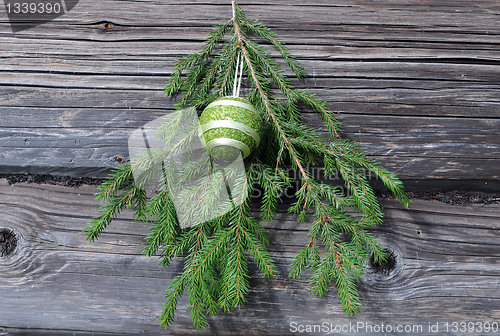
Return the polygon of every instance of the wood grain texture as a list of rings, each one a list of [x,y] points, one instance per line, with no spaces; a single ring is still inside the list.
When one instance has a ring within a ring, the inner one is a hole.
[[[285,211],[286,200],[275,223],[265,223],[272,244],[270,251],[280,273],[273,279],[262,279],[256,267],[251,263],[251,290],[246,304],[240,309],[210,319],[210,328],[199,335],[292,335],[294,323],[306,325],[320,325],[324,322],[342,325],[362,323],[374,325],[423,325],[423,335],[428,335],[428,325],[447,321],[500,322],[500,270],[499,257],[500,207],[496,205],[480,206],[453,206],[431,201],[415,201],[407,211],[393,200],[381,200],[385,216],[384,225],[374,229],[374,233],[384,246],[396,254],[396,268],[387,274],[368,271],[358,284],[364,311],[359,318],[350,319],[344,316],[334,287],[321,299],[308,293],[307,275],[295,282],[287,278],[290,262],[301,246],[307,243],[307,225],[299,225]],[[129,213],[125,213],[107,229],[98,241],[91,243],[86,240],[81,230],[98,209],[99,203],[92,198],[96,187],[86,186],[76,188],[31,184],[8,185],[5,180],[0,180],[0,227],[14,230],[19,239],[15,253],[6,258],[0,258],[0,335],[129,335],[136,334],[159,335],[195,335],[187,308],[186,296],[182,298],[176,316],[177,322],[168,330],[159,329],[156,322],[162,307],[164,290],[183,264],[175,262],[168,270],[160,267],[156,258],[145,258],[141,253],[142,243],[148,229],[148,224],[134,222]],[[362,328],[350,335],[374,335]],[[318,332],[311,335],[322,335],[327,333]]]
[[[488,191],[498,191],[500,164],[500,6],[496,0],[465,0],[381,1],[359,0],[272,1],[242,0],[240,4],[249,18],[258,20],[275,31],[310,74],[303,82],[292,81],[298,87],[308,89],[328,102],[344,126],[344,136],[360,142],[370,156],[417,188],[444,187],[435,180],[446,182],[446,189],[474,189],[488,182]],[[214,24],[223,23],[231,17],[230,1],[81,0],[73,10],[51,22],[13,35],[5,12],[0,10],[0,174],[25,172],[101,177],[118,165],[117,157],[128,159],[127,140],[131,132],[150,121],[172,111],[175,100],[165,96],[161,90],[174,69],[174,59],[198,51]],[[500,206],[452,206],[436,202],[416,200],[407,211],[392,200],[380,199],[385,214],[384,225],[374,229],[374,234],[396,256],[396,268],[388,274],[369,271],[358,283],[364,311],[358,319],[345,318],[334,287],[321,299],[308,294],[307,276],[294,282],[286,278],[292,258],[305,243],[308,225],[298,225],[286,212],[286,199],[275,222],[266,224],[279,274],[275,279],[261,279],[257,268],[250,264],[252,289],[245,307],[211,319],[209,329],[199,335],[292,335],[291,325],[353,324],[423,326],[420,335],[430,335],[429,324],[439,323],[443,335],[445,322],[500,322]],[[157,258],[145,258],[140,251],[149,225],[133,221],[128,211],[111,225],[96,243],[87,242],[81,230],[100,207],[93,197],[95,187],[68,188],[33,184],[10,185],[0,179],[0,228],[13,229],[19,240],[14,254],[0,260],[0,335],[195,335],[184,296],[181,300],[176,323],[168,330],[160,329],[156,321],[162,309],[164,290],[183,264],[177,263],[166,270],[157,265]],[[318,116],[304,108],[304,122],[326,133]],[[350,335],[374,335],[363,327]],[[324,331],[308,333],[323,336]]]
[[[495,0],[468,1],[428,0],[419,2],[350,0],[336,1],[275,1],[271,3],[250,0],[239,2],[249,18],[259,20],[274,30],[303,64],[310,76],[302,82],[294,82],[298,87],[307,88],[328,102],[344,125],[345,137],[361,141],[371,156],[404,179],[498,179],[500,175],[500,29],[498,23],[500,8]],[[231,16],[230,1],[90,1],[80,1],[73,10],[53,21],[12,35],[5,11],[0,12],[0,159],[0,173],[47,173],[80,176],[104,176],[117,165],[116,156],[128,158],[127,139],[133,130],[172,110],[175,100],[164,96],[162,89],[173,70],[175,58],[197,51],[213,25],[226,21]],[[305,110],[304,119],[322,130],[319,119]]]

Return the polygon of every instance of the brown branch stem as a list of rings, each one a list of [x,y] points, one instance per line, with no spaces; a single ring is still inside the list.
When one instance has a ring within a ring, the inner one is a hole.
[[[236,2],[232,0],[233,10],[233,22],[235,33],[238,37],[239,47],[240,47],[251,76],[255,84],[257,90],[262,99],[268,115],[267,120],[272,119],[272,120],[287,148],[293,157],[296,164],[299,169],[304,179],[308,182],[309,178],[300,160],[297,156],[288,138],[285,134],[270,105],[267,95],[261,87],[254,68],[252,64],[247,50],[245,46],[245,40],[241,31],[239,24],[236,19]]]

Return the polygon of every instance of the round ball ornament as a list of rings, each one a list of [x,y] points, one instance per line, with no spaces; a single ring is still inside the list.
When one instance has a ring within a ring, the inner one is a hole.
[[[259,145],[263,130],[263,123],[259,113],[246,99],[232,96],[228,96],[216,100],[207,106],[200,117],[200,130],[202,134],[202,140],[209,151],[214,158],[227,161],[234,161],[241,152],[243,158],[249,156]]]

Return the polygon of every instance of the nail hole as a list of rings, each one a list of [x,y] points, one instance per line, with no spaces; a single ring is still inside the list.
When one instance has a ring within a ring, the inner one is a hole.
[[[5,228],[0,228],[0,257],[4,258],[7,257],[12,254],[15,250],[16,249],[18,240],[15,234],[12,230]]]
[[[112,28],[112,24],[110,23],[106,23],[105,26],[105,28],[109,29]]]
[[[388,249],[385,250],[387,256],[386,260],[384,262],[380,263],[376,263],[373,254],[370,258],[369,265],[371,269],[374,273],[384,274],[388,274],[396,268],[397,263],[396,254],[392,251]]]
[[[417,234],[420,235],[421,234],[421,230],[417,230]]]
[[[123,157],[119,156],[117,156],[116,158],[115,156],[115,161],[117,161],[119,163],[123,163],[125,161]]]

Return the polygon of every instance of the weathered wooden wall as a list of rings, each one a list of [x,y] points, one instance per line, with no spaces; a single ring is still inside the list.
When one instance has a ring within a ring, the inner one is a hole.
[[[303,64],[311,76],[296,85],[310,90],[329,102],[343,124],[346,137],[362,142],[370,155],[395,172],[412,188],[421,185],[451,189],[496,189],[500,175],[500,6],[497,0],[472,0],[376,1],[370,0],[272,1],[239,1],[247,16],[271,27]],[[175,101],[163,95],[162,89],[172,71],[175,58],[198,50],[213,25],[230,19],[230,1],[175,1],[81,0],[73,10],[51,22],[13,34],[6,13],[0,10],[0,174],[21,173],[46,173],[75,176],[102,177],[118,164],[116,157],[128,158],[127,139],[133,130],[171,111]],[[395,252],[398,266],[388,274],[368,273],[359,283],[365,313],[352,321],[343,316],[335,291],[320,300],[307,293],[307,279],[293,282],[285,278],[290,260],[304,242],[305,230],[284,213],[269,229],[273,254],[281,274],[276,280],[254,279],[248,303],[240,310],[213,319],[206,335],[290,335],[290,323],[316,324],[327,323],[418,324],[428,333],[428,323],[440,322],[442,335],[445,322],[500,322],[499,248],[500,210],[497,204],[460,207],[418,200],[406,211],[391,200],[381,200],[386,215],[385,224],[374,231],[383,244]],[[148,227],[133,222],[126,214],[94,244],[86,242],[81,230],[100,205],[93,200],[94,187],[70,188],[31,184],[10,185],[0,179],[0,229],[12,229],[19,239],[15,252],[0,259],[0,335],[111,335],[115,334],[190,335],[194,333],[187,311],[178,310],[179,322],[166,332],[155,323],[162,306],[162,294],[176,269],[164,270],[154,260],[140,256],[141,244]],[[321,129],[317,116],[305,113],[305,121]],[[351,335],[371,335],[362,331]]]
[[[349,0],[323,1],[275,1],[270,4],[259,1],[241,1],[241,5],[250,18],[259,20],[273,29],[304,65],[311,77],[297,86],[306,87],[332,104],[332,109],[339,112],[347,136],[360,141],[373,156],[405,178],[498,178],[500,174],[499,120],[500,50],[499,6],[496,0],[468,1],[443,0],[410,2],[402,0],[386,1]],[[126,140],[131,131],[170,110],[174,101],[164,96],[162,89],[172,70],[175,58],[198,50],[213,25],[228,20],[231,15],[230,1],[109,1],[81,0],[73,10],[56,20],[12,35],[5,12],[0,12],[0,124],[1,172],[44,172],[93,176],[106,174],[106,170],[117,165],[114,158],[127,156]]]
[[[373,325],[422,325],[426,336],[429,324],[441,323],[441,336],[446,322],[495,322],[500,323],[500,247],[500,205],[466,206],[452,206],[430,201],[416,201],[408,211],[392,200],[382,200],[386,223],[374,230],[382,244],[396,254],[396,268],[387,274],[368,271],[359,284],[364,313],[357,319],[348,319],[341,311],[339,299],[335,289],[320,299],[308,293],[307,277],[295,282],[287,278],[290,263],[299,248],[306,243],[307,226],[298,224],[284,213],[275,223],[266,224],[272,243],[270,250],[280,274],[274,279],[262,279],[256,268],[252,267],[251,291],[244,308],[210,319],[211,328],[201,335],[291,335],[295,324],[323,324],[345,325],[361,322]],[[168,271],[158,266],[156,258],[146,259],[141,253],[142,243],[149,225],[134,222],[127,214],[113,224],[96,243],[87,243],[80,230],[99,207],[93,199],[94,187],[72,188],[31,184],[16,184],[12,186],[3,181],[0,186],[0,201],[1,225],[15,230],[19,239],[16,252],[7,258],[0,258],[0,335],[48,334],[105,335],[145,334],[150,335],[194,335],[195,331],[190,320],[185,296],[181,301],[177,313],[178,321],[167,331],[158,328],[156,321],[161,311],[163,292],[182,264],[176,263]],[[349,335],[374,335],[362,328]],[[412,335],[412,333],[388,333],[394,335]],[[466,335],[483,335],[477,332]]]

